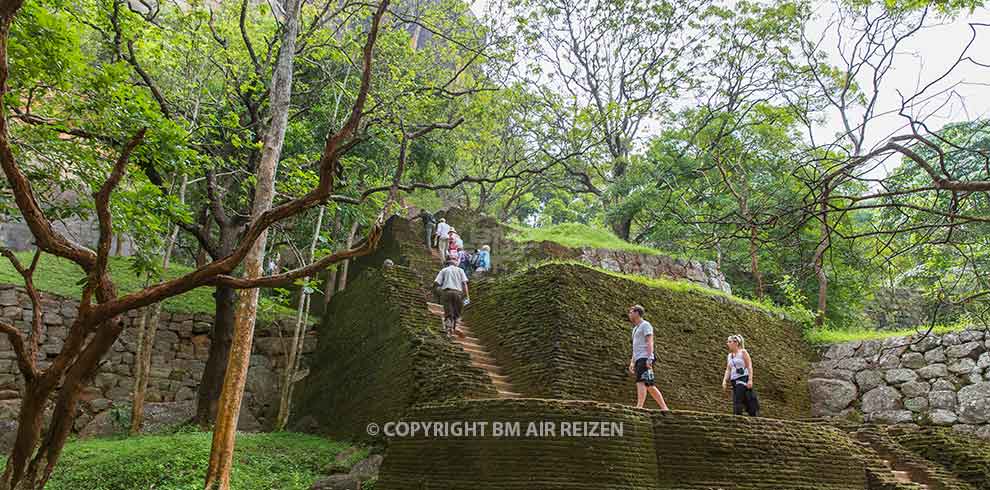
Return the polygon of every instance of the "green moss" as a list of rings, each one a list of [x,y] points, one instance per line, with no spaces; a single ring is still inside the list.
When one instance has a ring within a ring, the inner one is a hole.
[[[990,442],[966,435],[956,433],[947,428],[928,427],[918,430],[896,433],[892,432],[891,436],[897,443],[924,458],[939,464],[962,480],[981,490],[990,489]]]
[[[53,477],[46,487],[50,490],[128,490],[153,488],[157,490],[193,490],[202,488],[210,453],[211,433],[197,432],[162,436],[146,436],[123,439],[98,439],[69,442]],[[312,436],[289,433],[238,434],[232,478],[232,487],[240,490],[308,490],[319,476],[320,470],[339,452],[345,449],[347,445]]]
[[[296,420],[309,416],[318,422],[320,430],[337,438],[367,439],[366,426],[372,422],[381,423],[399,418],[413,405],[455,399],[493,397],[496,393],[487,375],[470,364],[469,355],[442,334],[440,319],[429,314],[427,307],[432,276],[428,279],[418,271],[432,272],[434,262],[423,245],[412,239],[417,227],[405,220],[393,220],[386,230],[381,249],[372,256],[360,259],[355,265],[359,275],[350,279],[346,290],[334,297],[320,327],[318,348],[312,357],[310,374],[297,391],[299,395],[294,416]],[[400,265],[384,270],[380,265],[386,257],[399,264],[410,264],[414,269]]]
[[[40,258],[34,277],[35,286],[41,291],[78,300],[83,292],[80,282],[85,276],[82,270],[74,263],[66,259],[45,254]],[[170,312],[215,314],[215,307],[212,287],[201,287],[167,300],[163,304],[163,309]],[[144,286],[144,279],[131,270],[128,257],[111,257],[109,265],[111,276],[118,289],[118,294],[122,295],[141,290]],[[274,303],[262,297],[258,315],[265,321],[283,317],[292,318],[295,314],[294,310]],[[1,258],[0,263],[0,283],[5,283],[23,286],[23,279],[6,258]],[[193,268],[173,263],[167,273],[167,279],[175,278],[190,272]],[[16,254],[21,263],[27,266],[32,261],[33,252],[20,252]]]
[[[611,404],[582,401],[527,399],[493,399],[460,401],[416,407],[406,419],[427,422],[486,422],[486,435],[400,437],[390,441],[377,490],[524,490],[538,489],[597,490],[628,489],[802,489],[857,490],[865,488],[864,461],[855,443],[837,429],[805,423],[678,411],[667,415]],[[559,429],[564,422],[600,422],[621,427],[621,433],[586,437],[562,436]],[[492,436],[493,424],[519,424],[520,436]],[[530,424],[546,423],[558,430],[552,433],[525,435]]]
[[[512,378],[514,387],[526,396],[633,403],[636,389],[626,369],[630,358],[630,326],[624,316],[630,305],[638,303],[645,306],[648,320],[655,326],[659,386],[673,408],[726,412],[732,408],[720,385],[725,365],[725,338],[731,334],[743,334],[755,362],[756,386],[766,416],[785,418],[806,417],[810,410],[806,378],[814,353],[802,338],[800,328],[764,311],[704,291],[665,282],[623,277],[576,264],[551,263],[509,276],[475,285],[474,301],[467,311],[466,320]]]
[[[513,231],[507,235],[509,239],[519,242],[533,242],[548,241],[572,248],[592,248],[616,250],[653,255],[671,255],[656,249],[631,243],[623,240],[609,231],[588,225],[576,223],[565,223],[557,225],[535,228],[518,225],[508,225]]]
[[[894,337],[907,337],[928,331],[928,325],[911,328],[892,330],[880,330],[864,328],[833,329],[829,328],[821,329],[810,329],[806,331],[806,339],[813,344],[832,344],[856,341],[877,340]],[[937,325],[932,328],[932,334],[938,335],[965,330],[973,325],[961,323],[947,325]]]

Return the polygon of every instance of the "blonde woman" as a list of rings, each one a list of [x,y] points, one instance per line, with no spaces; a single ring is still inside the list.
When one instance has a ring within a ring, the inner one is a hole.
[[[722,384],[723,390],[729,389],[731,384],[734,415],[741,415],[744,409],[749,416],[758,416],[759,407],[755,392],[753,390],[753,373],[752,360],[745,348],[745,341],[741,335],[733,335],[727,338],[726,345],[728,350],[727,363]]]

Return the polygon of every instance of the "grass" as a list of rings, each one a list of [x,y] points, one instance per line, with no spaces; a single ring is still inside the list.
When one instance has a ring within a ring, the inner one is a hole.
[[[927,332],[929,325],[895,330],[879,330],[863,328],[848,328],[844,329],[836,328],[811,329],[807,331],[805,337],[811,344],[831,344],[871,340],[880,340],[893,337],[905,337],[920,333]],[[964,330],[972,326],[961,322],[956,324],[942,325],[936,325],[932,330],[932,335],[941,335],[947,333]]]
[[[78,282],[84,278],[84,273],[77,265],[66,259],[45,254],[40,259],[34,277],[35,286],[41,291],[79,300],[83,286]],[[215,314],[213,288],[201,287],[163,302],[163,309],[170,312]],[[128,257],[110,257],[110,273],[121,295],[137,291],[143,288],[145,280],[131,270]],[[287,317],[294,317],[295,311],[261,297],[259,308],[259,317],[267,321]],[[6,258],[1,258],[0,263],[0,283],[23,285],[23,279]],[[168,278],[174,278],[189,272],[192,268],[173,263],[166,274]],[[20,252],[15,254],[24,266],[30,264],[33,252]]]
[[[519,242],[531,242],[550,241],[571,248],[594,248],[625,251],[650,255],[670,255],[656,249],[627,242],[607,230],[584,224],[574,223],[565,223],[557,225],[535,228],[508,224],[512,231],[508,237],[512,240]]]
[[[750,307],[769,314],[788,316],[783,308],[773,305],[741,298],[722,291],[702,286],[691,282],[662,278],[655,278],[639,275],[617,272],[591,265],[585,262],[573,260],[549,260],[532,265],[518,272],[519,273],[552,264],[558,264],[578,266],[616,277],[639,283],[650,287],[667,289],[678,292],[689,292],[714,297],[720,297],[732,302]]]
[[[68,444],[51,480],[45,488],[49,490],[126,490],[145,489],[166,490],[202,490],[210,452],[211,432],[189,432],[170,435],[146,436],[118,439],[96,439],[73,441]],[[238,434],[232,478],[232,488],[240,490],[308,490],[319,477],[321,469],[333,462],[335,455],[349,446],[314,436],[283,432],[263,434]],[[350,464],[366,457],[368,451],[357,451]]]

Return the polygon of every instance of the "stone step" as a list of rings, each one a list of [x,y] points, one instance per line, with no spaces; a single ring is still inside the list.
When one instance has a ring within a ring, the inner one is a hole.
[[[478,368],[488,372],[489,374],[493,373],[497,375],[504,376],[504,373],[499,366],[492,364],[488,363],[478,362],[472,361],[472,365]]]
[[[522,398],[522,395],[519,393],[508,391],[497,390],[499,397],[504,398]]]

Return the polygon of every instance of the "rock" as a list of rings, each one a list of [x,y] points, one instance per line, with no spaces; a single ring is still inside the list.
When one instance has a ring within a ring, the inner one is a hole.
[[[5,288],[0,290],[0,306],[18,306],[19,304],[17,296],[17,291],[13,288]]]
[[[946,348],[946,355],[950,358],[965,358],[974,356],[984,349],[983,343],[974,341],[956,345]]]
[[[923,354],[915,352],[911,352],[909,353],[905,353],[901,358],[901,366],[911,369],[918,369],[924,367],[927,363]]]
[[[859,357],[868,358],[872,358],[876,356],[879,352],[881,347],[881,341],[877,340],[870,340],[868,341],[864,341],[855,354]]]
[[[957,424],[952,427],[953,431],[961,434],[970,435],[975,435],[978,427],[973,425],[967,424]]]
[[[19,391],[11,390],[0,390],[0,401],[20,399],[21,396]]]
[[[951,373],[958,374],[968,374],[973,371],[976,367],[976,362],[973,360],[968,358],[964,358],[956,361],[948,365],[948,369]]]
[[[944,364],[931,364],[917,370],[917,374],[922,378],[926,379],[941,378],[947,377],[949,373],[947,366]]]
[[[866,369],[869,365],[866,359],[859,357],[850,357],[839,361],[836,365],[837,370],[842,370],[849,371],[854,373]]]
[[[911,345],[910,350],[923,353],[927,352],[937,347],[941,344],[941,339],[937,336],[928,334],[928,335],[919,334],[914,337]]]
[[[310,490],[360,490],[360,481],[350,475],[342,474],[336,474],[321,479],[313,484]]]
[[[835,416],[845,409],[857,398],[858,390],[854,384],[844,380],[816,378],[809,380],[809,387],[813,410],[813,416]]]
[[[976,436],[981,438],[984,439],[990,439],[990,425],[985,425],[977,430],[976,432]]]
[[[947,358],[945,354],[945,349],[942,347],[938,347],[926,352],[925,352],[924,356],[926,361],[930,364],[933,363],[938,363],[945,362]]]
[[[885,386],[880,386],[866,393],[862,397],[862,409],[864,413],[869,414],[876,412],[891,411],[900,408],[901,393],[893,387]]]
[[[954,412],[942,409],[935,409],[930,412],[929,417],[932,424],[940,426],[951,426],[957,422],[958,418]]]
[[[16,434],[18,425],[16,421],[10,420],[0,420],[0,452],[5,454],[12,448],[16,438]]]
[[[853,356],[858,348],[862,345],[862,341],[856,341],[833,345],[826,354],[826,359],[837,360],[848,358]]]
[[[957,332],[952,332],[942,336],[942,346],[953,346],[961,344],[962,340]]]
[[[918,375],[913,370],[907,369],[893,369],[886,371],[885,378],[888,383],[895,384],[899,384],[916,381],[918,379]]]
[[[982,341],[985,336],[984,330],[966,330],[959,333],[960,340],[964,343],[978,341]]]
[[[983,382],[983,377],[979,369],[977,369],[970,373],[971,374],[966,375],[965,379],[967,384],[975,384]]]
[[[855,379],[860,391],[865,392],[883,384],[883,377],[880,371],[865,370],[867,371],[862,371],[856,374]]]
[[[887,353],[883,355],[879,360],[878,366],[887,369],[891,369],[900,367],[900,360],[899,355],[888,351]]]
[[[955,409],[957,405],[956,398],[956,393],[953,391],[932,391],[928,393],[929,405],[932,409],[938,409],[951,411]]]
[[[950,380],[945,378],[941,378],[935,380],[932,385],[932,391],[950,391],[955,392],[958,388],[956,384]]]
[[[925,397],[917,397],[904,400],[904,407],[912,412],[919,413],[926,411],[929,407],[929,400]]]
[[[985,352],[981,354],[977,362],[977,367],[980,369],[985,369],[990,367],[990,352]]]
[[[872,422],[890,424],[897,424],[910,423],[914,421],[914,413],[908,410],[885,410],[868,414],[868,421]]]
[[[108,409],[112,406],[113,402],[110,400],[103,398],[98,398],[90,401],[90,406],[93,411],[98,413]]]
[[[383,460],[383,456],[379,454],[375,454],[357,463],[351,468],[350,475],[362,482],[373,478],[377,478]]]
[[[973,424],[985,423],[990,421],[990,382],[983,382],[967,386],[960,389],[957,395],[959,420],[964,423]]]
[[[931,387],[928,382],[923,381],[907,382],[899,387],[904,396],[909,398],[923,395],[928,393]]]

